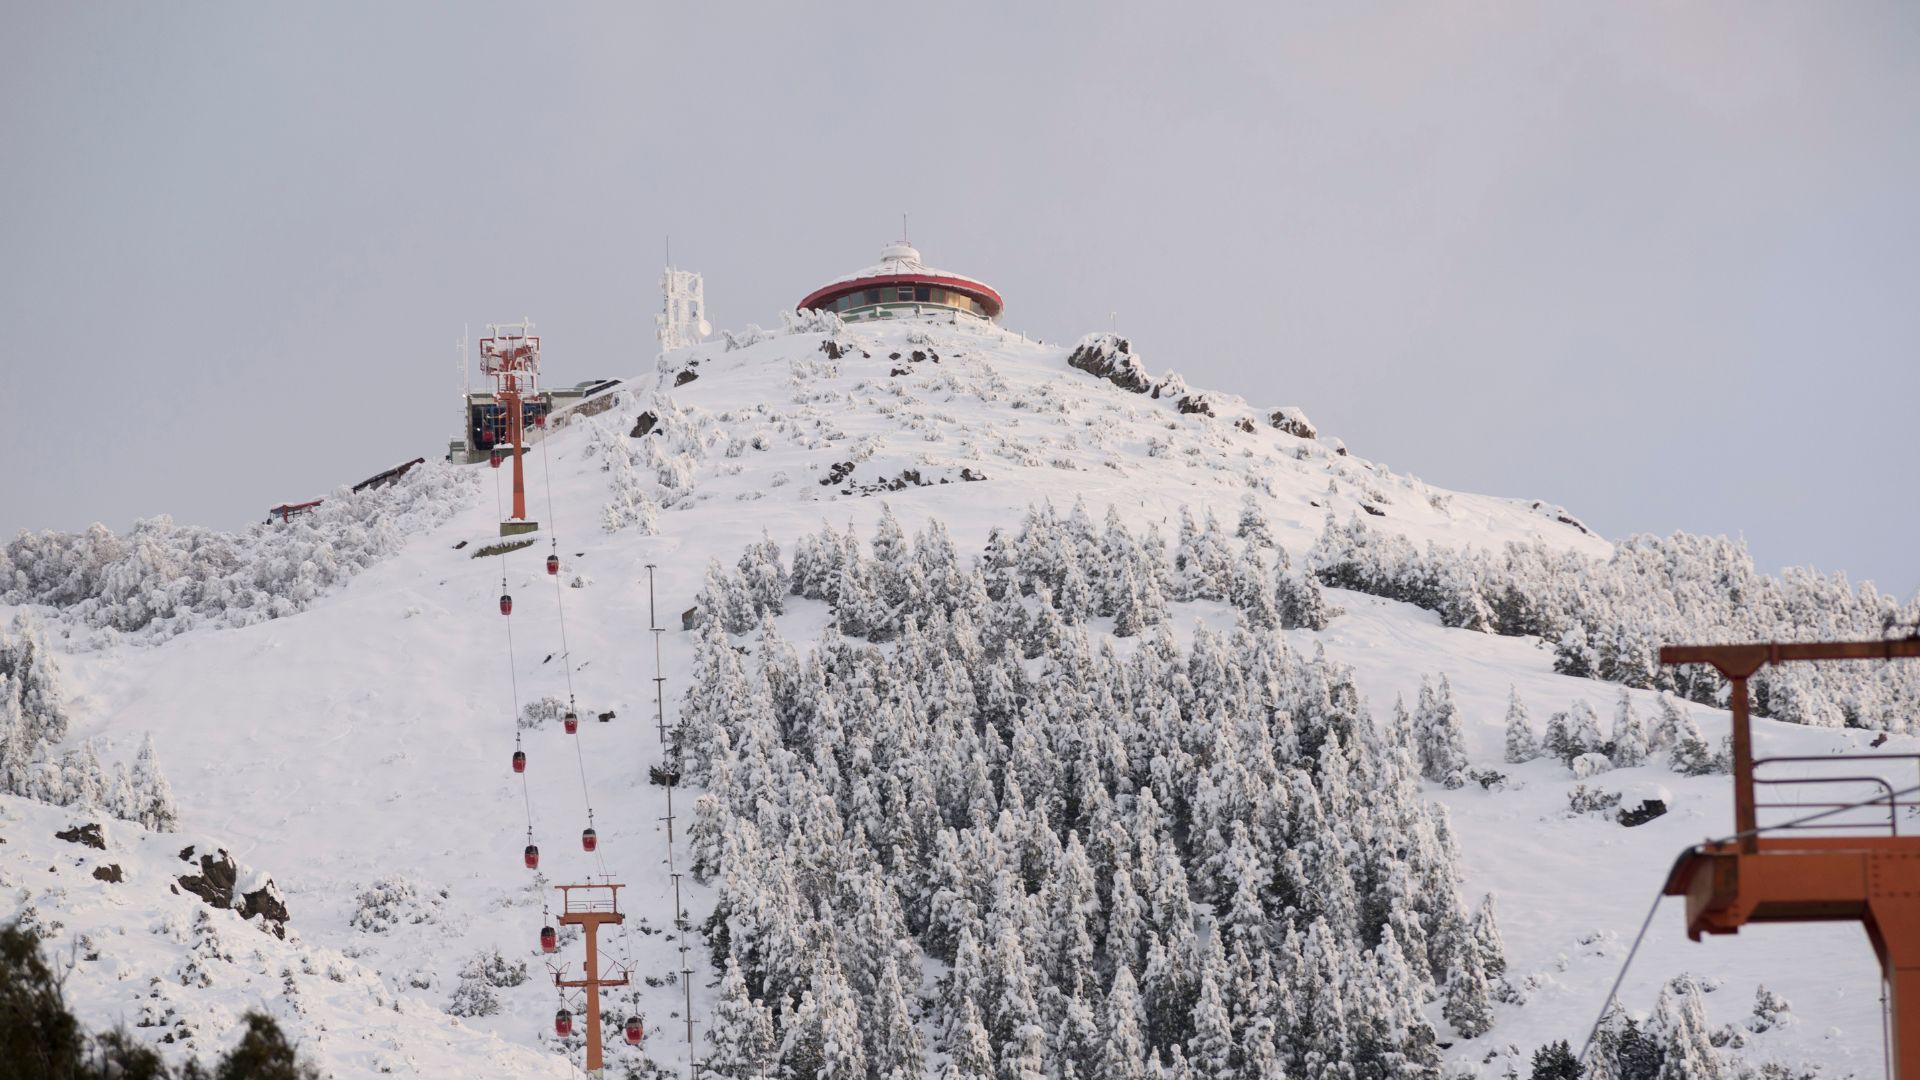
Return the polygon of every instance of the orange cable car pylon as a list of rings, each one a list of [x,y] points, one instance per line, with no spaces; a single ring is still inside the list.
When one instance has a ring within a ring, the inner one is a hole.
[[[487,336],[478,341],[482,372],[493,380],[495,400],[501,427],[495,439],[512,447],[512,507],[509,520],[501,524],[501,535],[532,531],[538,524],[526,521],[525,479],[523,466],[525,413],[526,402],[537,397],[540,356],[540,338],[532,333],[533,323],[524,319],[518,324],[489,324]]]
[[[1890,999],[1893,1075],[1900,1080],[1920,1080],[1920,834],[1900,833],[1900,814],[1920,808],[1919,786],[1898,787],[1861,762],[1920,766],[1920,754],[1856,754],[1755,758],[1750,729],[1748,679],[1766,665],[1808,661],[1920,659],[1920,637],[1896,640],[1662,647],[1662,665],[1709,664],[1729,680],[1736,832],[1733,837],[1688,849],[1672,867],[1664,893],[1686,897],[1688,937],[1697,941],[1703,933],[1730,934],[1753,922],[1856,921],[1863,925],[1878,956]],[[1875,792],[1869,799],[1819,802],[1756,800],[1756,786],[1855,785]],[[1755,773],[1786,762],[1813,769],[1841,762],[1852,775],[1759,776]],[[1817,812],[1785,822],[1760,823],[1760,810]],[[1860,811],[1872,811],[1875,820],[1861,820]]]
[[[582,979],[563,979],[561,969],[552,968],[555,986],[565,989],[584,989],[586,993],[586,1070],[589,1076],[602,1076],[604,1067],[601,1031],[600,989],[628,986],[629,976],[624,969],[618,977],[603,977],[599,965],[597,931],[603,925],[621,925],[625,918],[618,908],[618,890],[624,886],[618,883],[558,885],[563,897],[562,910],[558,917],[558,923],[582,927],[585,932],[585,963]]]

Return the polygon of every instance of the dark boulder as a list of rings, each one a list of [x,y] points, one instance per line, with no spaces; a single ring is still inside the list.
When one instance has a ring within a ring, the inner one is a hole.
[[[55,834],[55,838],[72,843],[76,843],[99,850],[105,850],[106,845],[101,826],[96,823],[86,823]]]

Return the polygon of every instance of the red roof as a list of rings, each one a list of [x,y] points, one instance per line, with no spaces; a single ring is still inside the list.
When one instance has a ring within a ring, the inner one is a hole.
[[[996,291],[982,283],[970,279],[937,273],[898,273],[860,277],[836,282],[820,288],[809,294],[796,307],[800,309],[812,309],[851,293],[877,287],[907,284],[937,286],[965,293],[982,303],[989,317],[998,317],[1004,306],[1004,301]],[[891,302],[889,297],[881,302]]]

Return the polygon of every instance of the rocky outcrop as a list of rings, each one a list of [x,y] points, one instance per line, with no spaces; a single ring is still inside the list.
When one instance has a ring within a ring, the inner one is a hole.
[[[1069,365],[1106,380],[1121,388],[1134,393],[1149,393],[1153,388],[1153,380],[1137,357],[1132,354],[1128,340],[1113,334],[1092,334],[1082,339],[1068,356]]]
[[[272,880],[259,874],[256,888],[243,891],[240,885],[240,867],[226,850],[220,849],[212,854],[198,853],[199,874],[183,875],[177,879],[180,887],[199,897],[210,906],[234,910],[249,922],[257,916],[262,918],[261,928],[283,939],[290,913]],[[183,862],[194,863],[197,850],[193,845],[181,850],[180,857]]]
[[[1271,414],[1268,421],[1270,426],[1285,433],[1305,439],[1317,439],[1317,429],[1300,408],[1290,406],[1281,408]]]
[[[68,842],[80,844],[99,850],[106,850],[106,844],[101,826],[96,823],[85,823],[56,833],[54,838]]]

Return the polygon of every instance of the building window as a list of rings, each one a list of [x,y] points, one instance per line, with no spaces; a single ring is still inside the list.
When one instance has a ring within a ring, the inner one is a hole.
[[[880,302],[880,290],[876,288],[865,291],[865,302],[869,304],[876,304]]]
[[[917,285],[914,291],[914,300],[924,302],[930,301],[930,287],[926,285]]]

